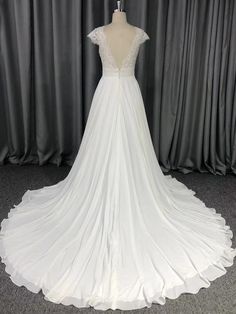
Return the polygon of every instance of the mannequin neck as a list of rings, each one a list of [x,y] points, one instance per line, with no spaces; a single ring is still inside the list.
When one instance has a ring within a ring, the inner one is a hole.
[[[127,20],[126,13],[124,12],[114,12],[112,16],[112,24],[127,24]]]

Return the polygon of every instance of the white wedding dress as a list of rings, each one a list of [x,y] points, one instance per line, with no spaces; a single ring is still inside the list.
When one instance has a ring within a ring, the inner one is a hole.
[[[46,300],[67,305],[72,304],[77,307],[93,307],[100,310],[113,309],[138,309],[155,303],[164,304],[167,298],[174,299],[184,292],[196,294],[201,287],[209,287],[211,281],[226,273],[225,267],[231,266],[236,252],[232,247],[233,234],[223,217],[212,208],[207,208],[203,202],[195,196],[195,192],[170,175],[164,175],[157,161],[149,130],[140,88],[134,74],[136,60],[140,46],[148,37],[147,33],[137,27],[129,52],[123,62],[121,68],[117,67],[104,31],[104,26],[99,26],[87,35],[98,46],[103,68],[103,72],[94,94],[83,138],[76,158],[68,176],[57,184],[36,190],[27,190],[22,198],[22,202],[10,210],[8,217],[2,221],[0,237],[0,254],[12,281],[19,286],[24,286],[34,293],[42,291]]]

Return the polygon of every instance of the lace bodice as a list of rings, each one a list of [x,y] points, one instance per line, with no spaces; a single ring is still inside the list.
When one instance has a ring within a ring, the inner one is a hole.
[[[102,63],[103,75],[134,75],[134,70],[137,57],[139,50],[140,45],[149,38],[149,37],[145,31],[135,26],[135,35],[128,53],[124,59],[120,67],[117,66],[107,41],[106,35],[104,31],[104,26],[100,26],[91,31],[87,36],[91,39],[92,43],[93,43],[99,46],[99,53]]]

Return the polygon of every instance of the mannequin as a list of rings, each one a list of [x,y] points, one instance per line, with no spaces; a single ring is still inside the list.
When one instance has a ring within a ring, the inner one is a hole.
[[[104,31],[106,38],[107,42],[109,46],[114,59],[115,59],[117,66],[120,68],[123,61],[127,55],[130,49],[133,40],[135,36],[136,27],[128,23],[127,20],[126,14],[124,11],[114,10],[112,17],[112,22],[104,26]]]

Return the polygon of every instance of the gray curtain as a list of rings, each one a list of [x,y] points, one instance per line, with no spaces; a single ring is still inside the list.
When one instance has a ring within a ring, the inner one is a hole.
[[[156,154],[163,171],[174,169],[187,173],[192,171],[209,172],[216,174],[236,173],[236,4],[235,0],[125,0],[128,22],[144,29],[151,39],[141,46],[136,66],[136,77],[139,83],[143,97],[151,134]],[[86,36],[93,28],[110,22],[117,1],[99,0],[0,0],[1,9],[0,56],[0,165],[8,162],[20,164],[33,163],[41,165],[48,163],[72,165],[78,151],[88,116],[93,94],[102,72],[97,46],[93,45]]]

